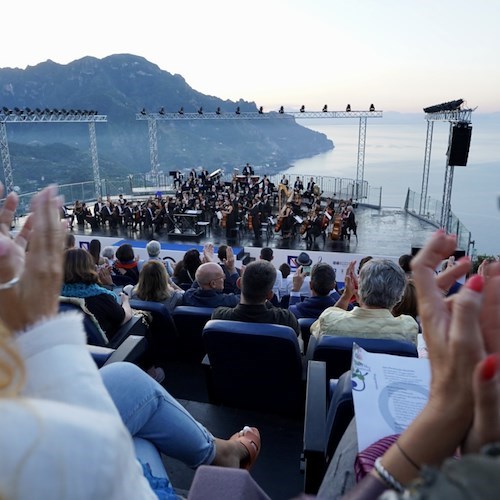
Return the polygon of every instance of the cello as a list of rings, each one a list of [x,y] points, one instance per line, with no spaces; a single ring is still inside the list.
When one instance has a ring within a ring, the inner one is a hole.
[[[337,214],[334,218],[334,222],[330,237],[331,240],[339,240],[341,236],[342,232],[342,216]]]

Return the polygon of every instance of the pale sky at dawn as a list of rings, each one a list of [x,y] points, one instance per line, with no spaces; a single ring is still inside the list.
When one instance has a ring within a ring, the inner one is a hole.
[[[289,110],[304,104],[308,110],[319,110],[325,103],[333,110],[341,110],[349,102],[353,109],[368,109],[370,102],[383,111],[421,112],[423,107],[461,98],[480,112],[500,111],[500,37],[498,33],[500,2],[495,0],[257,0],[250,2],[232,0],[132,1],[128,0],[47,1],[29,0],[21,2],[11,1],[2,6],[2,35],[4,47],[0,53],[0,67],[24,68],[50,59],[63,65],[85,56],[103,57],[122,52],[144,57],[164,70],[182,75],[190,86],[203,93],[231,100],[242,98],[270,110],[283,105]]]

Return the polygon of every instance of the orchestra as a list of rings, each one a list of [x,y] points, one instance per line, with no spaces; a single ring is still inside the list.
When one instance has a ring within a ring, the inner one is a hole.
[[[262,223],[270,224],[270,230],[280,234],[284,239],[301,235],[309,243],[320,234],[328,235],[331,240],[348,239],[351,230],[355,235],[356,223],[351,200],[336,200],[335,195],[326,198],[326,203],[321,199],[322,191],[312,176],[305,189],[301,178],[297,177],[291,186],[288,179],[284,174],[277,188],[266,175],[259,177],[248,163],[244,169],[244,175],[234,174],[229,182],[222,179],[223,170],[218,169],[211,173],[206,170],[198,172],[193,168],[186,176],[177,171],[171,172],[175,192],[171,195],[164,195],[160,192],[143,200],[127,200],[121,193],[113,200],[108,196],[106,200],[99,198],[91,210],[81,201],[74,201],[73,216],[79,226],[89,225],[94,229],[104,225],[113,228],[124,227],[133,231],[147,229],[160,233],[165,229],[169,235],[182,234],[185,227],[192,229],[198,221],[203,221],[213,228],[219,227],[229,240],[234,238],[238,227],[253,233],[255,239],[260,240]],[[273,214],[277,214],[274,221]]]

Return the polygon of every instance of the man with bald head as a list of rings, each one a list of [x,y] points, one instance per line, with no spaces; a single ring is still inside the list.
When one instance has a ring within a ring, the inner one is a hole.
[[[224,281],[226,276],[223,270],[219,264],[215,262],[208,262],[199,266],[195,275],[195,284],[183,294],[183,305],[202,307],[211,307],[226,306],[231,308],[237,305],[240,300],[240,295],[232,293],[223,293],[224,285]]]
[[[269,261],[261,259],[250,263],[245,268],[245,270],[240,279],[241,296],[240,303],[235,307],[220,307],[215,310],[212,315],[212,319],[219,319],[240,321],[256,323],[266,323],[279,324],[293,327],[298,337],[300,334],[300,327],[296,318],[289,310],[275,307],[269,302],[273,295],[273,288],[276,278],[276,268]]]

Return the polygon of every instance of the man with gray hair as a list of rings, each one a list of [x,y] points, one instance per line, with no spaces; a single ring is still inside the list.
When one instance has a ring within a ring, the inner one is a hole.
[[[156,240],[152,240],[147,243],[146,248],[148,255],[148,260],[157,260],[163,262],[170,278],[173,274],[173,270],[172,266],[168,260],[163,260],[160,256],[161,248],[161,244]],[[145,261],[141,260],[138,264],[139,271],[141,270],[143,265]]]
[[[398,264],[388,259],[372,259],[363,266],[359,275],[359,282],[357,291],[359,306],[347,311],[338,306],[344,303],[347,304],[349,298],[356,292],[354,280],[351,276],[346,276],[345,288],[341,299],[337,305],[326,309],[311,326],[311,334],[318,338],[324,335],[390,339],[410,341],[416,344],[419,327],[415,319],[408,315],[392,316],[392,309],[402,298],[406,284],[406,277],[404,272]]]
[[[240,302],[235,308],[225,307],[220,307],[215,310],[212,315],[212,319],[219,319],[241,321],[255,323],[266,323],[279,324],[293,327],[298,337],[300,334],[300,327],[297,320],[293,314],[288,310],[273,306],[269,301],[273,295],[273,286],[275,282],[277,271],[273,264],[266,260],[261,259],[250,263],[246,267],[240,281],[241,295]]]

